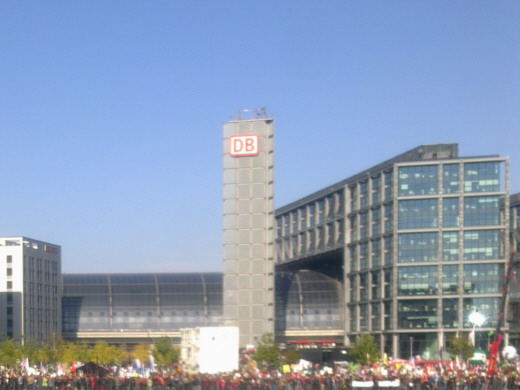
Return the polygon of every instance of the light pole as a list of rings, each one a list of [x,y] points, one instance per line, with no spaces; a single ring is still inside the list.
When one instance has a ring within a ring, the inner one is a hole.
[[[410,359],[414,358],[413,357],[413,338],[414,337],[410,336]]]

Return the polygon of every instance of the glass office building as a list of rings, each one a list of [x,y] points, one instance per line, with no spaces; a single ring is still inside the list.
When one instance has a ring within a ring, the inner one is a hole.
[[[488,318],[481,331],[486,332],[495,326],[509,244],[508,158],[496,157],[459,158],[457,144],[422,145],[276,211],[277,239],[276,243],[277,269],[298,273],[302,269],[311,269],[336,278],[343,287],[342,311],[344,343],[352,343],[360,334],[370,333],[379,341],[382,350],[390,356],[405,358],[419,354],[425,359],[442,357],[447,337],[457,332],[470,330],[469,312],[480,310]],[[281,335],[287,334],[291,326],[288,322],[285,329],[278,329]],[[484,346],[486,340],[476,340]]]

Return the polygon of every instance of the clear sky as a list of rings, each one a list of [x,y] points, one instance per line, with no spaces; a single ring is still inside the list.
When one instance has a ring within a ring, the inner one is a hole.
[[[63,272],[146,272],[221,271],[222,124],[235,117],[237,109],[265,107],[275,120],[275,203],[277,208],[421,144],[458,142],[460,156],[500,154],[511,158],[511,193],[520,192],[520,1],[190,1],[173,0],[163,1],[0,1],[0,123],[1,145],[0,236],[25,236],[62,246]]]

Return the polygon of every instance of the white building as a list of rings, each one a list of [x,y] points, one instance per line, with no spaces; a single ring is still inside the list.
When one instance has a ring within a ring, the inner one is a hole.
[[[61,335],[61,303],[62,289],[61,266],[61,247],[51,244],[23,237],[0,237],[0,340],[9,338],[22,343],[28,340],[44,342]]]

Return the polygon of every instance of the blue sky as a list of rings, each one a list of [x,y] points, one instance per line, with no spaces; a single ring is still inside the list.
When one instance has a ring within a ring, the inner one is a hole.
[[[276,122],[275,205],[279,207],[421,144],[458,142],[461,156],[500,154],[511,158],[511,192],[520,192],[520,2],[516,1],[225,1],[0,1],[0,131],[2,135],[0,236],[21,235],[61,245],[63,272],[146,272],[221,271],[221,148],[222,124],[235,116],[237,109],[266,107]]]

